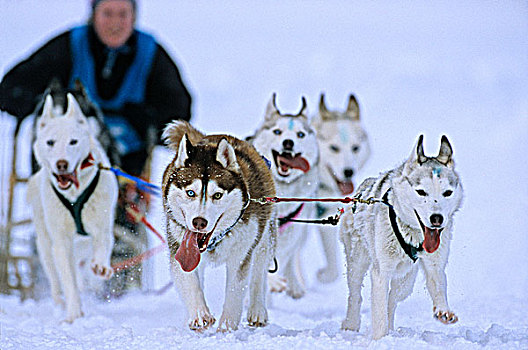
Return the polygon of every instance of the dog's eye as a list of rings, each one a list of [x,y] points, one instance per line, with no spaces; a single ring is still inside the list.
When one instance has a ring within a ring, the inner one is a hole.
[[[299,138],[303,138],[305,137],[305,133],[301,131],[297,132],[297,137]]]
[[[453,191],[451,190],[446,190],[443,194],[444,197],[448,197],[452,195],[453,193]]]
[[[283,132],[279,129],[274,129],[273,132],[275,135],[281,135],[282,133]]]
[[[219,192],[215,192],[217,193],[214,193],[212,197],[214,200],[218,200],[222,198],[223,194],[224,193]]]
[[[76,145],[78,142],[78,140],[76,139],[72,139],[69,144],[72,145]]]
[[[53,147],[55,143],[55,140],[47,140],[46,144],[51,147]]]
[[[415,191],[419,194],[417,195],[423,196],[427,196],[427,194],[424,190],[420,189]]]
[[[330,150],[336,153],[337,153],[341,150],[340,149],[339,147],[335,145],[331,145],[330,148]]]
[[[196,197],[196,193],[192,190],[187,190],[186,193],[188,197],[192,198]]]
[[[352,146],[352,151],[353,153],[357,153],[360,149],[360,146],[356,145]]]

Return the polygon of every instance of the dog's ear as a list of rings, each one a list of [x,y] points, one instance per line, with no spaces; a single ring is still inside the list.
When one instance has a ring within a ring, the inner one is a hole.
[[[235,151],[231,144],[227,141],[228,140],[224,138],[219,142],[217,151],[216,160],[225,168],[232,171],[239,172],[239,165],[237,161]]]
[[[306,100],[304,96],[302,96],[301,99],[301,106],[300,110],[297,115],[298,116],[303,116],[307,118],[307,104]]]
[[[179,144],[177,152],[177,157],[174,165],[176,169],[177,168],[181,168],[185,166],[185,162],[188,158],[188,150],[192,149],[192,145],[191,143],[188,139],[187,134],[184,134]]]
[[[265,115],[265,120],[270,120],[275,114],[280,115],[280,113],[277,108],[276,103],[276,93],[273,93],[272,96],[267,105]]]
[[[353,94],[350,94],[348,103],[346,111],[346,116],[353,120],[358,121],[359,121],[360,117],[360,114],[359,105],[356,98]]]
[[[420,135],[411,155],[409,161],[418,163],[420,165],[427,161],[428,157],[427,158],[424,154],[423,146],[423,142],[424,134]]]
[[[452,158],[453,151],[449,141],[445,135],[442,135],[440,148],[438,156],[436,157],[437,161],[443,164],[443,165],[450,166],[454,165]]]
[[[53,100],[51,95],[47,94],[45,98],[45,102],[43,108],[41,116],[40,116],[38,121],[37,130],[39,130],[45,127],[47,120],[48,120],[54,117],[53,110]]]
[[[74,96],[70,93],[68,93],[67,96],[68,107],[66,112],[65,115],[66,118],[74,118],[80,124],[87,126],[87,120],[82,111],[77,101]]]
[[[329,118],[329,112],[326,106],[325,99],[325,94],[323,93],[320,94],[319,109],[319,114],[318,116],[322,119],[320,120],[325,120]]]

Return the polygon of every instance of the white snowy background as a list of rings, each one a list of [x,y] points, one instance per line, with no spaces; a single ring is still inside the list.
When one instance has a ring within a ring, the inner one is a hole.
[[[454,326],[445,326],[432,319],[432,305],[420,274],[412,295],[397,308],[394,333],[378,341],[371,341],[369,282],[366,278],[360,333],[339,330],[346,311],[347,290],[344,276],[331,285],[321,285],[313,276],[322,263],[318,237],[312,234],[302,256],[308,293],[304,299],[292,300],[282,294],[270,297],[270,325],[262,329],[249,329],[243,322],[240,330],[229,334],[194,334],[187,329],[184,307],[174,288],[160,296],[136,292],[107,303],[85,294],[84,309],[86,316],[70,325],[61,323],[63,312],[54,308],[50,299],[20,303],[17,297],[0,295],[0,349],[204,348],[233,349],[263,348],[267,349],[350,348],[480,348],[528,348],[528,173],[528,2],[519,0],[489,1],[300,1],[205,1],[139,0],[139,27],[155,34],[177,62],[193,97],[193,123],[203,131],[244,137],[253,133],[273,92],[277,92],[280,111],[298,112],[301,96],[306,96],[311,113],[315,112],[320,92],[325,91],[329,108],[344,108],[350,92],[359,99],[363,122],[370,135],[373,155],[360,177],[374,176],[399,164],[409,155],[418,135],[424,132],[426,154],[437,154],[441,134],[447,134],[453,146],[456,165],[465,187],[465,203],[456,218],[454,238],[447,270],[449,303],[461,320]],[[0,75],[53,36],[73,25],[83,23],[88,15],[88,1],[48,0],[0,0]],[[223,268],[207,270],[206,297],[215,316],[220,316],[223,299]],[[2,194],[6,193],[14,118],[3,113],[1,120]],[[167,257],[162,254],[150,263],[150,286],[157,289],[169,281]],[[156,150],[152,180],[157,182],[169,154],[163,150]],[[148,218],[162,231],[159,203],[155,204]],[[5,197],[2,203],[2,221],[5,214]]]

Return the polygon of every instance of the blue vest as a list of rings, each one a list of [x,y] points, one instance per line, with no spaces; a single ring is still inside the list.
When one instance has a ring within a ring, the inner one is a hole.
[[[147,81],[157,48],[156,40],[150,35],[140,31],[135,31],[137,38],[137,45],[135,58],[125,75],[122,83],[115,96],[108,100],[103,99],[98,95],[95,74],[95,65],[88,38],[88,26],[82,26],[71,29],[70,37],[73,66],[69,86],[73,88],[76,78],[81,81],[92,101],[104,110],[121,110],[126,103],[140,104],[144,102]],[[137,133],[123,116],[113,115],[105,115],[105,121],[117,142],[117,146],[121,154],[137,151],[143,147],[143,143]]]

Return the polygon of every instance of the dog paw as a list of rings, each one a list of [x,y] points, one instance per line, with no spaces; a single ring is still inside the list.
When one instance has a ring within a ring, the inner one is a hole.
[[[268,285],[270,292],[275,293],[279,293],[284,292],[287,288],[287,281],[284,277],[274,274],[268,274]]]
[[[97,276],[102,278],[106,280],[110,279],[114,272],[113,268],[109,266],[106,266],[103,264],[92,262],[91,267],[92,272]]]
[[[351,331],[355,331],[355,332],[359,331],[360,326],[359,322],[349,319],[344,319],[341,325],[341,329]]]
[[[268,321],[268,317],[267,310],[263,307],[252,307],[248,310],[247,319],[248,323],[250,327],[263,327],[267,325]]]
[[[203,332],[216,322],[215,318],[207,311],[203,311],[205,312],[197,312],[197,315],[189,321],[189,328],[194,331],[199,332]]]
[[[74,322],[75,320],[84,316],[84,314],[80,308],[79,309],[73,310],[68,312],[68,316],[61,322],[70,324]]]
[[[458,321],[458,317],[451,311],[443,311],[439,310],[438,311],[436,307],[433,308],[434,318],[447,325],[456,323]]]
[[[293,286],[287,290],[287,294],[294,299],[298,299],[302,298],[305,294],[305,290],[298,286],[297,287]]]
[[[237,330],[240,319],[238,316],[238,318],[228,315],[227,316],[224,311],[221,317],[219,323],[217,330],[217,332],[221,332],[223,333]]]
[[[317,279],[322,283],[329,283],[333,282],[338,278],[338,274],[336,270],[333,268],[325,267],[327,268],[319,269],[317,272]]]

